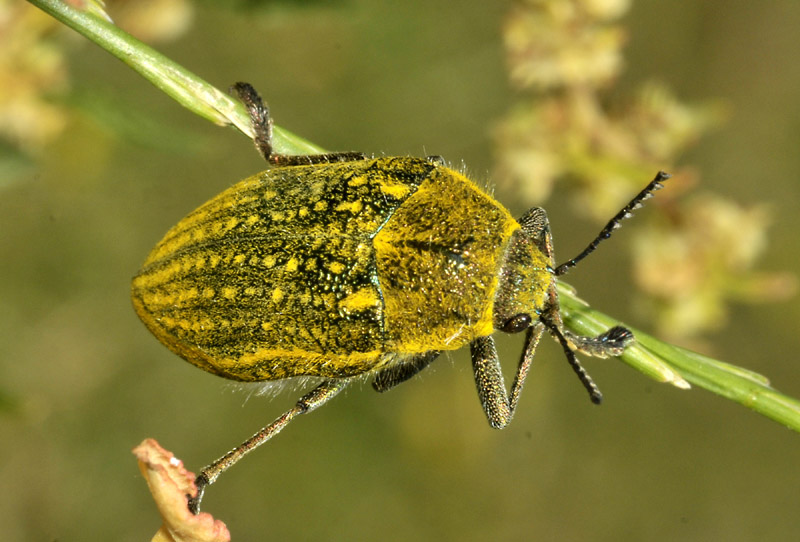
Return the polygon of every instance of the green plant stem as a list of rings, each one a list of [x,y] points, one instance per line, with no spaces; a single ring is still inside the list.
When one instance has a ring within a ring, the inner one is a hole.
[[[182,105],[197,114],[219,125],[233,125],[252,139],[253,135],[248,114],[240,103],[203,80],[134,38],[101,17],[73,8],[59,0],[27,0],[116,56]],[[768,380],[760,375],[660,341],[638,330],[634,330],[638,343],[627,349],[620,359],[655,380],[686,389],[692,384],[742,404],[800,433],[800,402],[781,394],[769,386]],[[578,298],[568,284],[559,283],[559,295],[565,325],[574,332],[585,335],[597,335],[618,324],[616,320],[591,308]],[[284,154],[310,154],[326,152],[322,148],[275,126],[274,141],[276,152]]]
[[[769,380],[760,374],[663,342],[641,331],[626,325],[636,336],[636,344],[628,348],[619,359],[658,381],[670,383],[681,388],[688,388],[687,382],[739,403],[800,433],[800,401],[782,394],[769,386]],[[591,308],[576,296],[569,286],[562,283],[559,287],[559,296],[565,325],[575,332],[587,335],[596,335],[615,325],[625,325],[610,317]]]
[[[117,27],[112,22],[98,15],[77,9],[60,0],[27,0],[32,4],[81,34],[121,60],[161,90],[194,113],[221,126],[232,125],[252,139],[254,135],[247,112],[241,103]],[[284,154],[313,154],[321,152],[319,148],[302,138],[276,126],[273,140],[276,152]]]

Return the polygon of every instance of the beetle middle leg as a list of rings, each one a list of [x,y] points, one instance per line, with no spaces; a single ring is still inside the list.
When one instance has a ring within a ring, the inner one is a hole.
[[[298,400],[295,406],[247,440],[203,469],[195,480],[197,495],[188,499],[189,510],[194,514],[199,513],[200,504],[207,486],[213,484],[222,473],[240,460],[243,456],[279,433],[295,416],[312,411],[326,403],[334,397],[348,385],[351,380],[345,379],[326,380]]]
[[[384,392],[389,390],[401,383],[406,381],[423,370],[438,357],[440,351],[429,351],[417,355],[399,364],[393,365],[380,370],[375,377],[372,383],[373,388],[379,392]]]
[[[504,427],[510,423],[517,405],[519,398],[534,357],[535,351],[544,329],[542,325],[535,325],[527,330],[524,349],[520,359],[510,393],[507,392],[494,340],[491,336],[477,338],[470,345],[474,377],[482,406],[491,426],[500,429]]]

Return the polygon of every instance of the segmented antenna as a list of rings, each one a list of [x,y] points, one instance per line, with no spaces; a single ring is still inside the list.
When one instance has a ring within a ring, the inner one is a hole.
[[[663,171],[659,171],[653,180],[610,220],[598,235],[579,255],[564,263],[555,268],[554,275],[559,276],[564,275],[579,262],[594,251],[602,241],[609,238],[614,230],[618,228],[623,220],[632,216],[633,211],[641,207],[644,201],[652,197],[653,193],[664,186],[662,182],[670,178],[670,175]]]

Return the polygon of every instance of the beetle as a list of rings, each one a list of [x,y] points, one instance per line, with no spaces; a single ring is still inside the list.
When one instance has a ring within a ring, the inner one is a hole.
[[[461,174],[447,167],[441,158],[371,157],[353,152],[291,156],[273,153],[270,111],[250,84],[238,83],[232,87],[251,115],[256,147],[271,167],[230,187],[180,221],[155,247],[132,282],[133,307],[148,329],[172,351],[203,370],[237,381],[278,381],[294,377],[316,377],[322,380],[290,409],[239,446],[204,468],[196,478],[197,494],[189,497],[189,509],[197,514],[206,487],[251,450],[275,436],[295,417],[324,405],[357,378],[370,377],[375,390],[385,392],[426,368],[440,353],[469,345],[477,392],[491,427],[503,428],[511,421],[537,346],[545,330],[556,339],[593,402],[600,403],[602,395],[575,355],[575,350],[595,357],[619,356],[635,339],[629,330],[619,325],[596,337],[578,336],[563,327],[556,288],[557,279],[582,260],[669,177],[662,171],[615,216],[581,254],[556,267],[546,211],[534,207],[516,221],[504,207]],[[510,392],[506,390],[492,333],[526,333],[524,347]]]

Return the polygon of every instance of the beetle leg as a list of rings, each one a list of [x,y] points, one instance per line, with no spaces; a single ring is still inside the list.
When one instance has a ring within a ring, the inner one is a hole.
[[[542,317],[539,321],[547,328],[550,333],[561,345],[568,362],[589,394],[591,401],[595,404],[600,404],[602,401],[602,394],[587,372],[580,363],[564,333],[559,324],[550,319]],[[580,336],[572,335],[575,338]],[[627,332],[624,328],[619,328],[622,329]]]
[[[440,351],[430,351],[416,355],[401,363],[379,370],[372,383],[372,387],[379,392],[385,392],[409,379],[424,369],[440,355]]]
[[[330,163],[356,161],[368,159],[366,154],[355,151],[349,152],[339,152],[311,155],[282,155],[272,154],[268,160],[274,166],[279,167],[305,165],[313,165],[325,163]]]
[[[575,334],[565,329],[564,334],[567,339],[578,351],[591,356],[605,358],[622,354],[625,349],[632,344],[635,340],[633,333],[625,327],[620,326],[616,326],[595,337],[588,337]]]
[[[543,326],[538,324],[529,328],[526,335],[525,346],[517,369],[510,394],[506,390],[499,359],[494,341],[491,336],[477,338],[470,344],[474,376],[480,400],[491,427],[500,429],[506,426],[511,421],[532,362],[538,343],[543,331]]]
[[[213,484],[222,473],[240,460],[243,456],[279,433],[295,416],[309,412],[323,405],[335,396],[349,384],[350,379],[340,379],[338,380],[326,380],[297,401],[295,406],[247,440],[203,469],[195,480],[197,495],[188,499],[189,510],[194,514],[198,514],[205,489],[209,485]]]
[[[268,107],[262,100],[259,94],[249,83],[237,82],[230,88],[245,106],[251,119],[251,123],[254,131],[254,143],[257,149],[267,162],[278,167],[301,165],[312,165],[322,163],[344,162],[365,159],[366,155],[359,152],[342,152],[311,155],[281,155],[273,152],[272,140],[273,136],[273,123]]]

